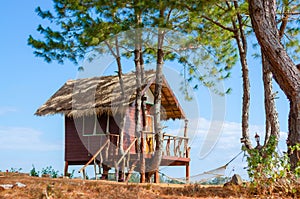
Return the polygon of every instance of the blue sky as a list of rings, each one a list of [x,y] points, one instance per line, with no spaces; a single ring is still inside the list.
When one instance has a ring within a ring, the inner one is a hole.
[[[30,34],[37,35],[36,29],[39,23],[44,23],[33,10],[38,6],[47,9],[52,7],[52,1],[23,1],[11,0],[3,3],[0,9],[0,25],[1,29],[0,36],[0,58],[1,62],[0,85],[1,96],[0,101],[0,170],[4,171],[11,168],[22,168],[24,172],[29,172],[33,163],[38,170],[49,165],[62,172],[64,161],[64,135],[63,117],[60,115],[41,117],[34,116],[34,112],[41,105],[61,86],[68,80],[77,78],[77,66],[67,62],[63,65],[55,63],[47,63],[33,55],[33,49],[27,45],[27,39]],[[242,80],[240,66],[236,65],[232,71],[232,78],[224,82],[225,87],[229,87],[233,89],[231,94],[225,97],[225,118],[219,139],[214,148],[204,157],[198,154],[205,145],[204,139],[211,125],[212,113],[212,98],[208,89],[202,87],[195,94],[199,111],[198,118],[191,118],[190,129],[193,138],[191,142],[192,150],[191,174],[197,174],[223,165],[239,152],[241,147],[239,140],[241,136],[241,131],[240,127],[241,117]],[[260,60],[253,60],[249,52],[249,61],[251,85],[251,99],[250,122],[251,137],[257,132],[263,137],[264,123],[263,93]],[[281,145],[283,150],[287,129],[288,103],[284,95],[275,84],[275,90],[279,91],[277,103],[282,134]],[[230,165],[227,172],[231,172],[233,168],[240,168],[245,162],[241,157]],[[184,167],[173,172],[174,177],[184,176]],[[184,102],[177,91],[177,96],[185,107],[191,107],[192,102]],[[170,84],[176,92],[176,81],[167,75]],[[164,168],[166,173],[172,173],[168,169]],[[167,66],[168,71],[172,66]]]

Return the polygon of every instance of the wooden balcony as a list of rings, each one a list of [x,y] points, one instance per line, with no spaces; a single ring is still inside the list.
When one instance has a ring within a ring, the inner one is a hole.
[[[125,149],[122,155],[120,152],[119,135],[113,134],[108,134],[106,141],[102,144],[97,152],[93,156],[79,171],[84,174],[84,179],[86,178],[85,173],[85,168],[89,165],[94,164],[96,172],[96,165],[100,165],[103,163],[111,167],[118,168],[122,161],[126,161],[128,165],[137,164],[133,162],[140,162],[140,154],[136,151],[133,153],[131,149],[138,146],[137,141],[138,139],[136,138],[132,141],[126,150]],[[189,164],[190,160],[189,156],[188,137],[178,136],[167,134],[163,134],[163,148],[162,155],[161,166],[185,166]],[[155,137],[155,133],[143,131],[141,134],[141,143],[143,146],[143,156],[145,159],[145,163],[148,164],[151,160],[155,152],[156,144]],[[139,165],[136,166],[138,169]]]
[[[169,156],[181,158],[185,158],[187,154],[186,155],[188,148],[188,142],[189,138],[187,137],[171,135],[172,134],[163,134],[163,156]],[[156,143],[153,132],[150,132],[144,131],[143,134],[144,135],[142,140],[144,141],[144,153],[147,154],[153,154],[156,147]]]
[[[163,146],[161,166],[182,166],[187,164],[190,160],[189,155],[189,151],[188,142],[189,138],[187,137],[171,135],[172,134],[164,134],[163,137]],[[150,132],[143,132],[144,136],[144,156],[146,160],[151,158],[155,151],[156,143],[154,136],[154,133]]]

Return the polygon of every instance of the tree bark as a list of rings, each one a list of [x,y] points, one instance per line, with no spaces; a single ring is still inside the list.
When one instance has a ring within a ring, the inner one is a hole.
[[[251,149],[252,146],[249,134],[249,120],[250,98],[250,89],[249,70],[247,62],[247,41],[246,36],[244,32],[244,25],[243,18],[239,11],[240,10],[238,2],[234,0],[232,4],[231,1],[225,1],[228,10],[235,10],[235,15],[231,15],[231,20],[232,28],[224,26],[223,24],[210,18],[210,17],[202,15],[202,17],[223,29],[223,30],[232,32],[237,43],[239,56],[242,70],[243,87],[242,108],[242,137],[241,141],[245,144],[246,148]]]
[[[141,78],[140,61],[140,51],[139,49],[135,49],[134,53],[135,59],[136,78],[136,91],[135,108],[135,131],[136,137],[140,138],[141,126],[141,89]],[[138,151],[140,150],[139,148]],[[140,140],[139,141],[140,143]]]
[[[244,26],[241,14],[238,12],[239,8],[238,1],[233,2],[235,10],[237,10],[236,15],[237,21],[233,18],[232,17],[232,22],[234,33],[235,40],[236,40],[239,52],[240,61],[242,69],[243,88],[242,109],[242,135],[245,146],[249,149],[253,148],[252,147],[252,146],[249,134],[249,120],[250,98],[250,86],[249,73],[249,69],[247,61],[247,42],[246,37],[244,31]],[[227,2],[228,7],[230,7],[229,2]]]
[[[290,108],[288,124],[289,124],[289,134],[287,142],[288,146],[295,146],[296,144],[300,144],[300,97],[298,96],[296,97],[290,101]],[[290,156],[290,160],[292,169],[295,169],[300,159],[300,151],[298,150],[294,150],[296,151],[291,151]]]
[[[159,31],[158,36],[158,44],[157,55],[156,76],[155,84],[154,101],[154,124],[155,136],[156,146],[153,159],[152,158],[151,164],[149,169],[146,170],[153,172],[152,173],[159,169],[160,163],[162,158],[163,142],[163,136],[161,126],[161,113],[160,115],[161,107],[161,93],[163,80],[162,79],[163,73],[162,71],[164,59],[164,52],[162,48],[163,46],[164,34],[165,34],[163,30],[157,30]]]
[[[275,136],[277,141],[279,140],[279,134],[280,130],[278,118],[278,114],[276,108],[275,99],[275,95],[273,92],[273,88],[272,83],[273,75],[271,71],[270,70],[270,64],[263,53],[262,51],[262,69],[263,77],[264,89],[265,117],[266,121],[265,134],[265,138],[264,145],[266,146],[268,143],[269,139],[271,135]]]
[[[143,125],[142,120],[143,114],[141,115],[142,107],[142,85],[144,74],[144,68],[140,65],[144,63],[143,62],[141,48],[142,50],[142,41],[141,43],[142,37],[140,28],[142,21],[141,16],[141,12],[136,7],[135,11],[136,19],[136,25],[137,29],[135,31],[135,45],[134,58],[136,73],[136,89],[135,110],[135,132],[137,139],[138,137],[137,146],[137,151],[139,155],[140,159],[140,182],[143,183],[145,182],[145,169],[144,148],[144,137],[142,131],[142,127]]]
[[[143,139],[141,136],[141,130],[142,132],[141,123],[141,116],[142,94],[141,72],[140,63],[140,45],[138,44],[136,44],[136,48],[134,52],[134,58],[136,73],[136,89],[135,108],[135,134],[138,139],[137,142],[137,152],[142,160],[143,156],[143,149],[142,144],[143,146]],[[140,172],[141,176],[141,182],[143,183],[145,180],[145,167],[146,166],[142,165],[142,161],[139,163],[141,164],[140,168],[141,168]]]
[[[125,94],[123,78],[123,74],[121,60],[119,49],[118,40],[116,36],[116,51],[117,57],[116,57],[118,69],[118,74],[119,82],[121,90],[121,99],[124,103],[125,99]],[[124,136],[124,128],[126,117],[126,113],[123,113],[123,111],[121,111],[120,125],[119,136],[119,145],[120,153],[123,154],[124,152],[123,146]]]
[[[262,59],[262,66],[263,78],[264,86],[265,108],[266,124],[265,131],[265,140],[264,145],[265,147],[268,143],[269,139],[271,135],[275,136],[276,140],[276,142],[278,142],[280,135],[280,127],[278,117],[278,113],[276,109],[275,97],[275,93],[273,93],[273,87],[272,83],[273,75],[270,69],[270,62],[267,60],[265,55],[261,51]],[[288,14],[284,14],[281,23],[279,30],[279,39],[281,40],[284,34],[288,22],[289,16]]]
[[[240,44],[242,44],[239,38],[236,38],[240,51],[239,49],[240,58],[242,69],[243,89],[243,96],[242,101],[243,99],[242,106],[242,135],[244,139],[245,142],[244,143],[247,148],[251,150],[252,146],[250,139],[249,132],[249,118],[250,98],[250,85],[249,74],[249,70],[247,62],[246,53],[246,49]]]
[[[140,171],[142,175],[141,176],[141,182],[145,182],[146,181],[145,176],[146,178],[146,161],[144,155],[144,142],[145,136],[143,132],[141,135],[142,136],[141,145],[140,164]],[[145,95],[143,94],[141,97],[141,102],[142,120],[142,131],[146,131],[146,109],[145,98],[144,100]],[[144,63],[142,49],[142,38],[141,40],[142,35],[140,35],[140,40],[141,38],[140,44],[141,42],[140,60],[140,66],[141,84],[144,85],[145,83],[145,78]]]
[[[118,77],[121,90],[121,101],[125,101],[125,92],[124,88],[123,75],[122,66],[119,48],[119,43],[118,36],[116,36],[115,39],[115,46],[116,50],[114,52],[113,48],[109,42],[105,41],[106,44],[112,54],[116,60],[118,69]],[[125,115],[127,113],[123,113],[123,111],[119,111],[121,112],[121,116],[119,126],[119,145],[120,153],[123,154],[124,152],[123,146],[124,130],[124,126],[126,118]],[[121,108],[123,107],[118,107]]]
[[[253,28],[264,55],[266,56],[270,63],[270,68],[273,74],[276,81],[280,87],[286,95],[290,102],[289,125],[289,133],[287,142],[288,146],[293,146],[298,143],[300,143],[300,74],[296,66],[288,55],[280,41],[278,30],[276,26],[276,0],[249,0],[249,12],[251,19]],[[299,159],[298,151],[295,151],[290,154],[290,159],[293,169],[296,166]]]

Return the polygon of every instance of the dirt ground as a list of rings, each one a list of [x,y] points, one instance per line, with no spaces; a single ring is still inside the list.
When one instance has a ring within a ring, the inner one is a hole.
[[[0,173],[0,185],[21,183],[26,185],[26,187],[22,187],[15,186],[10,189],[4,189],[0,186],[0,199],[5,198],[36,198],[45,199],[68,198],[90,198],[113,199],[131,199],[135,198],[150,199],[154,199],[158,198],[169,199],[177,198],[181,199],[188,198],[247,198],[294,198],[277,194],[270,196],[257,195],[252,191],[246,188],[238,186],[211,186],[191,185],[153,184],[119,183],[108,181],[101,181],[60,178],[56,179],[49,178],[33,177],[28,176],[28,174],[12,173]]]

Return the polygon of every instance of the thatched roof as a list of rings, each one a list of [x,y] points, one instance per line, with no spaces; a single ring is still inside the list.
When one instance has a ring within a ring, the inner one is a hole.
[[[125,99],[122,100],[119,80],[118,76],[106,76],[72,80],[67,81],[48,101],[37,110],[35,114],[39,116],[55,114],[59,113],[64,114],[67,116],[79,117],[83,115],[100,114],[111,114],[119,111],[123,111],[135,101],[136,83],[135,73],[129,73],[123,75],[125,95]],[[163,76],[162,99],[162,103],[164,119],[170,119],[185,118],[185,115],[175,96],[164,77]],[[155,72],[152,70],[146,72],[145,85],[143,85],[143,90],[150,89],[152,93],[154,93],[155,85]]]

